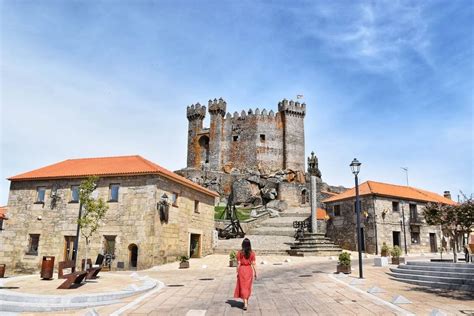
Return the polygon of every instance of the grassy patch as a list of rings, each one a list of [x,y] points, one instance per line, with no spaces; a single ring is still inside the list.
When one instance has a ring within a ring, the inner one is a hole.
[[[250,218],[250,215],[251,209],[247,208],[237,208],[237,218],[240,220],[246,220]],[[224,218],[225,206],[216,206],[215,209],[215,219],[222,219]]]

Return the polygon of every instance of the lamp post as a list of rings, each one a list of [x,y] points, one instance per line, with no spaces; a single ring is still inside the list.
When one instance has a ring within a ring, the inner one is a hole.
[[[83,209],[82,201],[80,201],[79,207],[79,211],[77,224],[76,231],[76,236],[74,240],[73,248],[72,259],[74,261],[74,265],[76,265],[76,263],[78,248],[79,237],[80,229],[79,220],[81,219],[82,215],[82,207]]]
[[[358,178],[358,174],[360,170],[361,163],[355,158],[354,159],[350,165],[353,175],[354,173],[355,179],[356,201],[356,205],[357,227],[357,234],[358,246],[359,268],[359,278],[363,278],[362,261],[362,237],[360,233],[360,208],[359,197]]]

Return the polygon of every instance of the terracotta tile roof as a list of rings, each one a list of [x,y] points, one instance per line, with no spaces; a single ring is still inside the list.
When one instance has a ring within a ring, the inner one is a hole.
[[[317,219],[320,220],[324,220],[326,216],[327,215],[326,210],[325,210],[321,208],[317,208]]]
[[[369,195],[373,195],[391,197],[427,202],[436,202],[453,205],[456,204],[455,202],[435,193],[412,187],[408,186],[403,186],[371,181],[367,181],[359,185],[359,196]],[[344,192],[332,197],[330,197],[322,201],[325,203],[355,198],[355,187]]]
[[[205,188],[138,155],[132,156],[124,156],[108,157],[92,158],[70,159],[54,164],[8,178],[11,181],[26,181],[46,179],[77,178],[82,178],[95,175],[100,177],[121,176],[129,176],[149,174],[158,174],[188,187],[212,196],[218,196],[218,193]]]
[[[7,206],[0,206],[0,219],[6,219],[4,220],[9,219],[6,216],[7,210]]]

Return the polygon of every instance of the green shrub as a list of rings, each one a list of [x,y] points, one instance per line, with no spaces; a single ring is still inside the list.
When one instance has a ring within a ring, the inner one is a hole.
[[[339,264],[345,266],[350,266],[351,264],[351,262],[350,253],[346,252],[342,252],[339,256]]]
[[[390,251],[390,249],[386,244],[384,241],[381,249],[381,252],[382,256],[387,256]]]
[[[187,256],[181,256],[177,258],[179,259],[178,260],[182,263],[189,261],[189,257]]]
[[[229,255],[229,260],[231,261],[235,261],[236,259],[236,252],[233,250],[232,250]]]
[[[401,256],[402,252],[401,248],[398,246],[394,246],[391,251],[391,253],[392,257],[399,258]]]

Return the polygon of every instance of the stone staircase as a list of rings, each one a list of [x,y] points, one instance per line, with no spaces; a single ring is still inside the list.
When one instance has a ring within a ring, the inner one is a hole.
[[[283,255],[288,254],[298,256],[334,256],[340,253],[342,250],[322,234],[315,234],[307,233],[304,238],[297,242],[294,240],[295,230],[293,226],[293,221],[303,221],[310,217],[311,212],[309,207],[293,207],[285,211],[280,212],[278,217],[269,218],[263,221],[256,227],[246,232],[246,236],[251,240],[253,249],[259,254],[278,254]],[[220,240],[219,245],[216,249],[216,253],[228,253],[231,248],[239,249],[241,240],[225,241]]]
[[[336,245],[328,238],[322,233],[305,233],[303,238],[294,243],[290,248],[292,248],[287,252],[293,256],[337,256],[343,251],[340,247]]]
[[[414,261],[410,261],[406,264],[402,264],[395,268],[390,268],[391,272],[387,273],[395,280],[417,285],[440,288],[451,290],[458,290],[474,292],[474,264],[468,263],[446,263]]]

